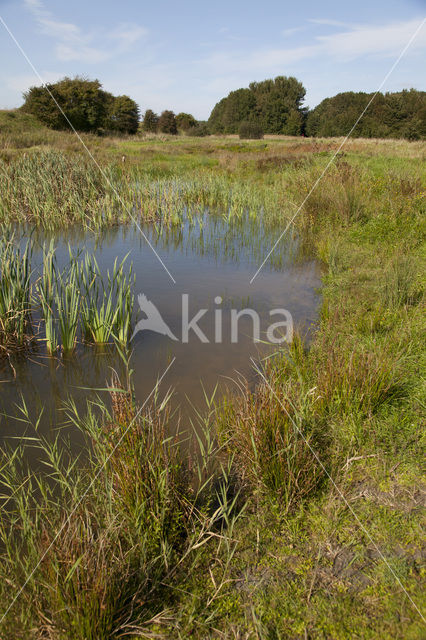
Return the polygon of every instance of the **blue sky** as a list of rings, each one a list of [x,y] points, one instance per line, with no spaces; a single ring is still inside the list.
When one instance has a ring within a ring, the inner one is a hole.
[[[46,0],[0,0],[0,14],[45,81],[78,74],[99,79],[106,90],[119,94],[126,93],[138,102],[142,111],[149,107],[159,112],[166,108],[193,113],[198,118],[207,118],[214,104],[231,90],[248,85],[250,81],[281,75],[295,75],[307,88],[306,105],[312,107],[324,98],[346,90],[375,91],[394,61],[426,15],[426,0],[324,1],[220,0],[209,2],[197,0],[123,0],[111,2],[96,0],[69,2]],[[22,104],[22,92],[31,85],[41,84],[0,23],[0,108],[12,108]],[[393,91],[411,87],[426,90],[426,23],[382,90]]]

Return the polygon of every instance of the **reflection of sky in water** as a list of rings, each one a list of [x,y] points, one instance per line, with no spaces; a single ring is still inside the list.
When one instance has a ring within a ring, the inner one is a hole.
[[[308,326],[316,319],[318,300],[316,289],[320,283],[318,266],[313,261],[303,262],[295,260],[297,245],[287,236],[277,248],[272,265],[269,261],[251,285],[250,280],[279,235],[280,229],[266,231],[259,222],[246,217],[236,223],[229,224],[210,214],[192,224],[160,230],[148,226],[143,229],[177,282],[175,286],[138,231],[132,227],[119,227],[110,229],[95,237],[75,230],[55,237],[59,267],[68,263],[68,242],[76,254],[77,250],[94,252],[102,273],[112,268],[115,257],[122,259],[127,253],[136,277],[135,294],[144,293],[156,306],[175,335],[181,336],[181,293],[189,294],[190,319],[201,307],[209,310],[198,324],[211,342],[203,345],[193,333],[188,344],[175,342],[164,336],[150,332],[138,332],[133,343],[132,367],[137,401],[143,402],[172,357],[177,357],[163,384],[164,392],[169,387],[175,388],[175,402],[184,407],[191,403],[202,407],[203,387],[209,395],[217,383],[232,386],[228,379],[238,372],[251,378],[250,357],[259,355],[259,345],[253,344],[251,322],[246,316],[239,321],[239,344],[230,344],[230,308],[253,307],[260,315],[262,338],[269,323],[282,318],[269,319],[269,309],[284,308],[291,312],[296,326]],[[34,418],[42,407],[44,414],[40,424],[40,432],[47,433],[64,422],[63,402],[70,394],[80,407],[94,388],[103,388],[111,378],[112,369],[121,370],[122,364],[114,349],[106,348],[100,351],[92,347],[81,346],[69,362],[46,358],[41,351],[28,359],[13,359],[16,377],[7,361],[0,362],[0,409],[10,416],[18,416],[22,396]],[[214,310],[219,307],[214,302],[215,296],[222,296],[223,344],[214,344]],[[23,423],[2,417],[0,421],[1,437],[7,437],[23,433]],[[41,247],[48,236],[33,232],[35,244]],[[33,261],[36,272],[42,253],[35,251]]]

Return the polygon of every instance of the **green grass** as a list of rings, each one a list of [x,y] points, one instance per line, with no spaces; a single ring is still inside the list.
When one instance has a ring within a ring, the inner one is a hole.
[[[278,640],[290,638],[423,638],[424,628],[421,616],[424,569],[422,545],[422,475],[426,359],[424,345],[425,197],[424,144],[401,141],[350,140],[295,220],[303,252],[320,260],[323,268],[322,305],[318,329],[308,347],[301,338],[260,367],[265,379],[228,401],[219,412],[209,400],[196,455],[184,456],[167,437],[168,401],[153,403],[137,420],[129,386],[111,391],[111,409],[93,399],[85,416],[77,416],[71,401],[67,415],[89,436],[88,460],[70,469],[59,443],[38,442],[51,474],[50,482],[21,470],[20,450],[2,461],[3,475],[10,496],[2,516],[1,601],[5,610],[46,549],[46,557],[0,626],[4,638],[131,638],[131,630],[138,637]],[[286,224],[341,141],[280,138],[243,143],[231,138],[196,139],[161,137],[101,140],[84,138],[140,217],[179,225],[186,207],[220,209],[231,223],[247,210],[255,221],[263,208],[265,225]],[[41,152],[70,167],[69,212],[61,224],[97,227],[105,223],[96,207],[111,202],[106,224],[129,219],[125,212],[116,213],[113,197],[104,184],[92,188],[103,204],[75,207],[82,194],[90,194],[95,177],[70,135],[51,132],[43,149],[3,146],[3,175],[31,175]],[[6,195],[2,221],[29,220],[23,190]],[[56,196],[39,201],[38,225],[55,227],[58,217]],[[108,295],[101,286],[96,296],[109,319]],[[43,283],[47,308],[51,301],[49,280]],[[35,194],[35,180],[26,184],[30,203]],[[30,127],[13,135],[32,141]],[[41,193],[53,193],[54,176]],[[97,267],[92,263],[86,269],[86,279]]]

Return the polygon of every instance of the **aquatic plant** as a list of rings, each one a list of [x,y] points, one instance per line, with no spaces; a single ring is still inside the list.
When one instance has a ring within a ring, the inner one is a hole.
[[[54,355],[58,349],[58,338],[56,326],[55,309],[55,295],[57,280],[57,273],[55,261],[55,254],[53,246],[53,241],[51,241],[49,249],[43,248],[43,266],[42,275],[37,285],[38,298],[40,302],[42,317],[44,324],[46,348],[49,355]]]
[[[0,346],[5,350],[16,348],[21,348],[28,344],[32,333],[31,322],[31,244],[28,240],[23,249],[15,245],[13,235],[10,240],[0,239]]]
[[[101,345],[115,341],[123,347],[127,346],[131,333],[133,318],[133,293],[134,277],[131,265],[125,272],[125,258],[120,262],[116,259],[112,270],[103,277],[95,258],[87,253],[80,258],[70,253],[69,263],[62,270],[58,268],[53,240],[48,247],[44,246],[41,275],[31,280],[31,261],[32,245],[29,240],[23,250],[14,246],[13,240],[7,242],[3,241],[0,245],[1,275],[0,286],[0,342],[4,353],[27,345],[31,339],[34,344],[38,341],[44,341],[48,354],[55,355],[59,349],[65,355],[73,354],[80,334],[84,342]],[[32,316],[32,311],[40,311],[41,325]]]
[[[99,345],[108,343],[112,337],[123,346],[127,345],[130,336],[133,308],[132,282],[133,282],[131,265],[127,276],[124,272],[125,257],[120,264],[115,258],[112,274],[108,269],[105,282],[102,277],[96,258],[86,254],[79,269],[79,278],[82,294],[81,311],[82,315],[81,320],[83,338],[88,342],[92,342]]]

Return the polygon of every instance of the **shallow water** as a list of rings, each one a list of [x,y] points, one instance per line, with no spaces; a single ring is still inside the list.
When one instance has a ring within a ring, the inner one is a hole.
[[[75,231],[54,237],[59,265],[68,263],[68,245],[77,250],[93,252],[103,273],[111,267],[116,257],[120,260],[128,253],[127,262],[132,262],[136,279],[135,294],[143,293],[154,303],[172,332],[179,338],[182,332],[182,294],[188,294],[190,319],[201,309],[208,309],[198,324],[210,343],[204,343],[191,331],[187,345],[151,331],[139,331],[133,340],[131,361],[136,398],[140,403],[144,401],[171,360],[175,358],[161,386],[163,394],[172,387],[174,407],[181,407],[183,424],[191,414],[191,405],[203,410],[205,393],[209,396],[218,384],[217,400],[226,388],[237,390],[234,380],[240,374],[253,381],[251,358],[263,357],[268,351],[267,346],[253,342],[252,320],[248,317],[240,318],[237,344],[232,344],[230,327],[231,309],[254,308],[260,315],[262,341],[268,324],[281,318],[269,319],[269,310],[283,307],[291,313],[296,327],[308,330],[316,320],[319,300],[317,290],[320,284],[319,267],[313,260],[297,260],[297,241],[287,236],[251,285],[250,280],[280,233],[281,229],[265,229],[259,221],[247,217],[229,224],[223,217],[207,214],[178,228],[162,229],[147,225],[143,230],[177,283],[173,283],[139,231],[131,226],[111,229],[96,236]],[[18,406],[25,402],[33,421],[43,411],[38,430],[40,434],[52,434],[64,424],[63,402],[71,395],[80,408],[95,389],[103,389],[111,379],[112,368],[122,372],[122,363],[114,347],[101,349],[80,344],[75,355],[68,359],[50,358],[40,349],[29,357],[0,361],[0,437],[6,441],[25,433],[30,437],[33,429],[20,420],[22,413]],[[41,259],[41,247],[49,236],[33,233],[32,238],[40,249],[34,251],[35,278]],[[221,308],[222,343],[215,342],[215,312]],[[82,438],[71,429],[72,440],[77,449]],[[217,295],[223,299],[221,303],[214,302]],[[28,235],[21,230],[24,239]]]

